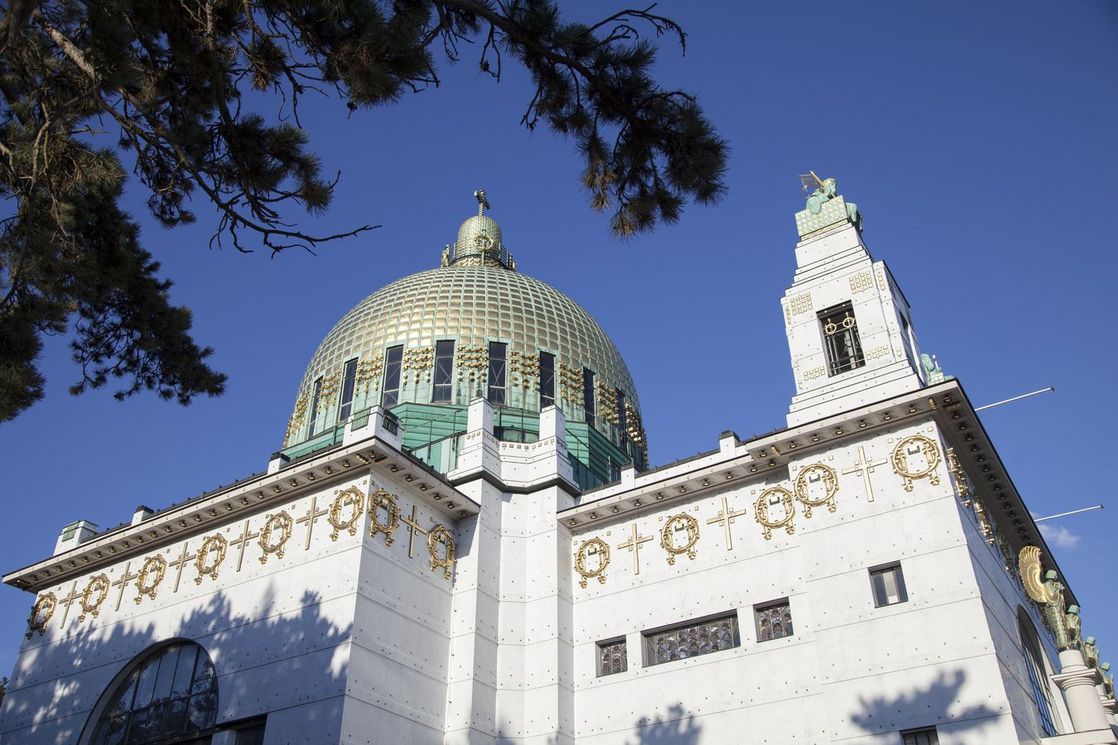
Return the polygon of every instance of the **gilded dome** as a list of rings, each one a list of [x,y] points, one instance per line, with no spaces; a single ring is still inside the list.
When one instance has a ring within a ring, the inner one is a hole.
[[[486,397],[503,407],[534,413],[553,402],[563,410],[569,422],[586,422],[623,451],[629,444],[644,451],[637,392],[625,363],[612,341],[585,309],[548,284],[518,272],[502,241],[499,225],[481,213],[463,222],[456,243],[444,251],[443,267],[405,276],[368,296],[345,315],[325,337],[305,370],[285,442],[289,447],[375,404],[390,408],[407,403],[464,407],[474,398]],[[494,377],[499,377],[504,389],[494,399]]]

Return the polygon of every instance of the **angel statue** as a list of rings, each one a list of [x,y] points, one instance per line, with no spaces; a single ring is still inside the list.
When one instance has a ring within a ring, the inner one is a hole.
[[[1095,637],[1089,636],[1084,640],[1083,651],[1086,663],[1088,667],[1098,668],[1100,664],[1099,653],[1097,646]]]
[[[1057,579],[1057,572],[1050,570],[1042,575],[1041,552],[1039,548],[1034,546],[1024,546],[1019,553],[1018,566],[1023,586],[1030,598],[1040,605],[1043,616],[1055,636],[1058,649],[1062,651],[1079,647],[1079,629],[1078,606],[1072,606],[1070,614],[1066,608],[1063,594],[1066,587]]]

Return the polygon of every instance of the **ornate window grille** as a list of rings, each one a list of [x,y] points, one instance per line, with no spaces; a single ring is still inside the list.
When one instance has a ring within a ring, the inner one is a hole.
[[[856,319],[850,301],[837,306],[834,306],[819,313],[819,321],[822,329],[828,365],[828,376],[834,376],[866,365],[862,349]]]
[[[498,342],[488,342],[488,401],[496,405],[502,405],[506,403],[506,398],[507,344]]]
[[[650,666],[707,654],[740,646],[740,636],[736,611],[726,615],[656,631],[644,633],[644,650],[645,664]]]
[[[757,635],[757,641],[766,641],[791,636],[794,632],[789,602],[785,599],[767,605],[755,607],[754,611]]]
[[[931,727],[901,732],[903,745],[939,745],[938,734],[935,727]]]
[[[906,602],[908,598],[900,563],[871,569],[870,574],[875,603],[876,607],[881,607]]]
[[[599,677],[627,671],[627,651],[626,642],[623,638],[609,641],[597,642],[597,673]]]
[[[403,347],[401,345],[388,348],[385,353],[384,376],[382,391],[382,407],[387,409],[396,405],[399,401]]]

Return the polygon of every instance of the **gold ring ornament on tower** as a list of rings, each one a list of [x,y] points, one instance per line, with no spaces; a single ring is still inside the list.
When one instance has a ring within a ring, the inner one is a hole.
[[[292,534],[294,523],[293,519],[285,510],[281,511],[270,516],[261,530],[258,541],[263,553],[259,560],[261,564],[266,564],[269,558],[273,553],[281,560],[285,554],[285,546]],[[280,531],[278,539],[274,539],[276,530]]]
[[[586,588],[589,578],[596,578],[600,584],[604,584],[606,580],[605,571],[610,561],[610,547],[602,539],[594,537],[584,541],[577,550],[575,558],[575,569],[581,578],[579,583],[581,588]],[[592,556],[596,556],[598,560],[598,565],[596,569],[590,569],[587,565],[587,560]]]
[[[795,482],[795,497],[804,507],[804,518],[811,518],[813,509],[827,504],[828,512],[835,512],[837,508],[835,496],[839,488],[836,472],[827,465],[820,463],[805,466],[797,476]]]
[[[156,590],[163,579],[166,571],[167,565],[166,559],[159,553],[146,559],[139,572],[136,579],[137,596],[133,599],[135,603],[140,604],[143,597],[147,596],[153,600],[156,596]]]
[[[695,546],[700,537],[698,521],[692,516],[685,513],[679,513],[668,518],[661,532],[661,545],[667,553],[667,563],[674,566],[677,555],[686,554],[689,559],[695,559],[696,555]],[[675,536],[680,532],[686,532],[686,542],[680,546],[675,546]]]
[[[755,502],[755,519],[763,528],[763,535],[766,540],[771,540],[773,530],[783,527],[788,534],[795,533],[794,522],[795,510],[792,493],[783,487],[771,487],[764,490]],[[778,502],[786,513],[778,520],[773,520],[769,513],[770,507]]]
[[[57,597],[51,592],[46,592],[38,597],[32,607],[28,623],[28,630],[25,635],[25,639],[31,639],[35,631],[39,632],[41,637],[44,633],[47,625],[53,616],[58,604]]]
[[[379,489],[370,497],[369,504],[370,528],[370,536],[374,537],[382,532],[385,536],[385,546],[393,544],[393,534],[399,524],[399,511],[396,495],[389,493],[383,489]],[[385,522],[381,522],[378,515],[380,509],[384,510],[386,514]]]
[[[337,541],[339,534],[343,531],[347,531],[351,536],[355,536],[357,532],[357,524],[364,510],[364,494],[358,487],[349,487],[338,494],[335,498],[328,513],[327,519],[332,528],[330,536],[331,541]],[[348,507],[350,517],[342,517]]]
[[[201,546],[195,559],[195,565],[199,575],[194,580],[195,584],[201,585],[204,577],[209,576],[216,581],[219,568],[225,557],[228,545],[228,541],[221,534],[215,534],[205,539]]]
[[[939,478],[935,471],[941,459],[939,449],[935,442],[923,435],[912,435],[901,440],[894,449],[891,456],[891,460],[894,470],[904,481],[904,490],[909,492],[913,491],[913,481],[928,477],[931,485],[935,486],[939,484]],[[910,463],[910,457],[920,456],[923,461],[922,467],[917,464]]]
[[[89,582],[83,591],[80,600],[82,611],[78,618],[79,623],[89,615],[95,618],[99,615],[99,609],[107,597],[110,589],[109,577],[102,573],[91,578]]]
[[[456,559],[454,539],[449,530],[440,523],[430,530],[427,541],[430,558],[430,566],[432,570],[443,569],[444,577],[450,580]],[[441,557],[437,548],[440,544],[444,546],[444,551]]]

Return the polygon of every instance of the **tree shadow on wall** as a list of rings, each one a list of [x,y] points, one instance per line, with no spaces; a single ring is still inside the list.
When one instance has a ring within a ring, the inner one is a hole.
[[[665,716],[641,717],[635,725],[637,739],[632,745],[698,745],[701,728],[695,721],[694,715],[687,712],[681,704],[670,706]]]
[[[861,709],[850,716],[851,722],[866,732],[875,733],[927,726],[951,722],[953,731],[982,728],[987,725],[990,717],[999,716],[1001,712],[985,704],[972,705],[966,708],[959,708],[959,694],[966,677],[964,670],[956,670],[950,673],[943,672],[927,687],[914,689],[891,696],[881,696],[868,699],[860,696]]]
[[[320,595],[310,591],[284,602],[281,609],[273,586],[254,603],[237,603],[245,612],[235,612],[224,590],[180,605],[182,615],[170,624],[126,620],[101,626],[97,622],[111,619],[114,610],[107,601],[98,619],[77,620],[81,609],[75,603],[64,630],[58,628],[60,612],[52,621],[46,634],[25,641],[0,711],[0,731],[4,742],[61,745],[77,744],[84,729],[94,727],[90,715],[103,696],[118,685],[122,672],[154,645],[171,640],[196,640],[211,658],[217,674],[218,695],[216,724],[265,713],[279,704],[290,706],[339,695],[345,688],[346,666],[335,662],[335,649],[351,639],[351,625],[339,627],[323,615]],[[159,611],[161,618],[176,612],[173,605]],[[132,605],[130,592],[123,601]]]

